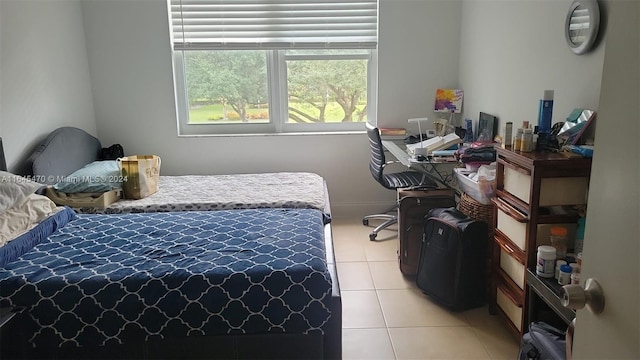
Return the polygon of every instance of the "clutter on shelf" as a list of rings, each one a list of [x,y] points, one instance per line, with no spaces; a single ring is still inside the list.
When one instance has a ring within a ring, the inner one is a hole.
[[[459,148],[457,152],[459,160],[466,165],[469,164],[470,166],[474,164],[478,164],[478,166],[484,164],[488,164],[496,160],[496,151],[494,145],[496,144],[492,142],[476,142],[472,143],[466,144]]]
[[[490,199],[495,196],[496,186],[496,163],[493,162],[487,165],[482,165],[477,168],[477,170],[472,170],[464,168],[455,168],[454,170],[460,190],[467,194],[480,203],[485,205],[490,204]]]

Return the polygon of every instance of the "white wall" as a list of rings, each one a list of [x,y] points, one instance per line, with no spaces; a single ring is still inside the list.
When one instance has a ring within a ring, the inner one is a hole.
[[[82,3],[99,138],[106,144],[121,143],[127,153],[156,153],[163,158],[162,174],[196,174],[244,173],[274,171],[309,171],[318,173],[327,180],[334,215],[356,214],[361,215],[387,207],[394,199],[395,193],[384,189],[372,179],[368,169],[368,142],[364,132],[353,135],[289,135],[246,137],[211,137],[191,138],[177,137],[166,1],[127,1],[93,0]],[[380,0],[379,105],[381,117],[399,119],[404,126],[407,117],[423,114],[428,107],[422,100],[427,99],[431,103],[436,88],[456,81],[457,62],[453,61],[458,55],[458,32],[442,33],[438,30],[449,21],[453,24],[458,23],[461,3],[446,1]],[[428,61],[437,61],[438,72],[426,71]],[[431,38],[423,34],[436,34],[440,36]],[[432,52],[434,48],[438,49],[438,57]]]
[[[334,215],[363,214],[385,208],[395,196],[375,183],[368,171],[368,146],[365,134],[332,135],[178,138],[176,128],[166,1],[93,0],[89,1],[28,1],[2,0],[0,4],[2,11],[2,80],[0,125],[10,166],[16,166],[31,150],[36,140],[58,126],[73,125],[97,134],[105,146],[120,142],[128,153],[156,153],[163,157],[163,174],[207,174],[273,171],[314,171],[327,178]],[[602,69],[603,50],[600,46],[591,54],[577,57],[565,47],[561,29],[570,1],[380,0],[380,13],[378,121],[384,126],[407,126],[406,118],[418,116],[436,117],[431,111],[435,89],[442,87],[460,87],[466,92],[463,107],[465,115],[476,119],[479,111],[494,113],[503,121],[536,121],[538,100],[545,88],[556,89],[555,121],[562,120],[573,107],[597,107]]]
[[[564,121],[574,108],[588,108],[597,111],[605,46],[598,46],[590,53],[580,56],[575,55],[566,45],[563,31],[565,18],[572,0],[538,1],[469,0],[464,2],[462,13],[462,25],[460,47],[460,83],[465,92],[463,109],[465,117],[473,119],[476,126],[480,110],[499,117],[501,134],[505,121],[512,121],[515,129],[525,120],[536,126],[538,114],[538,104],[546,88],[555,90],[553,122]]]
[[[61,126],[73,126],[82,128],[95,135],[96,129],[80,1],[35,1],[1,0],[0,5],[0,111],[0,127],[8,166],[11,171],[20,172],[24,161],[39,142],[51,131]]]
[[[460,28],[462,1],[440,0],[381,0],[380,7],[379,47],[380,55],[378,125],[389,127],[404,127],[417,134],[417,125],[407,123],[408,118],[429,117],[430,121],[439,117],[433,112],[436,88],[458,88],[458,68]]]

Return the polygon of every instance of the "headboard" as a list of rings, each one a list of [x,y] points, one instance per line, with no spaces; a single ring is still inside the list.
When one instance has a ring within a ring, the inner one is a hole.
[[[39,182],[51,185],[56,183],[60,178],[68,175],[88,164],[94,161],[99,160],[102,147],[99,140],[83,130],[73,127],[62,127],[51,132],[45,140],[39,145],[31,156],[27,160],[27,167],[32,170],[32,174]]]
[[[0,138],[0,170],[3,171],[7,171],[6,159],[5,156],[2,142],[2,138]]]

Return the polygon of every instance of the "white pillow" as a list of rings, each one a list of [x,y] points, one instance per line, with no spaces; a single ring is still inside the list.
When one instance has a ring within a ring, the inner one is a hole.
[[[0,215],[0,246],[1,246],[30,230],[46,218],[64,208],[62,207],[57,207],[55,203],[48,198],[42,195],[32,194],[26,198],[24,202],[9,209]]]
[[[40,188],[44,186],[42,184],[32,181],[24,177],[2,171],[0,171],[0,213],[4,212],[8,209],[13,208],[14,206],[22,204],[28,196],[35,193]]]

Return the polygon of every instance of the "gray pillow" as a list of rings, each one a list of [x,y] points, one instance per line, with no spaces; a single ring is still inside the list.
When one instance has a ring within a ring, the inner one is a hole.
[[[27,160],[27,164],[31,169],[35,180],[42,183],[52,185],[61,180],[68,175],[88,164],[99,159],[102,147],[100,141],[83,130],[72,127],[63,127],[53,131],[49,135]]]

